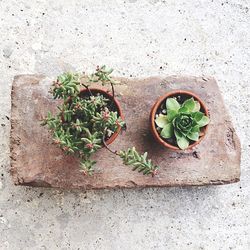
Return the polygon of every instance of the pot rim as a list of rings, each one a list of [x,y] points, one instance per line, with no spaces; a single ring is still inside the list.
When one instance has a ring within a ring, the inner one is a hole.
[[[157,99],[151,110],[150,117],[150,125],[152,133],[154,137],[158,142],[164,146],[173,150],[181,150],[180,148],[169,143],[162,139],[156,129],[155,118],[156,113],[159,107],[163,101],[170,97],[176,96],[179,95],[188,95],[193,98],[200,103],[201,107],[204,111],[205,115],[209,117],[209,113],[207,108],[204,102],[197,95],[190,91],[186,90],[174,90],[169,92],[168,92],[162,96]],[[203,126],[202,134],[197,141],[189,145],[185,150],[191,149],[202,141],[207,133],[208,126],[207,124],[204,128]]]
[[[117,101],[118,100],[106,91],[100,88],[93,88],[89,87],[91,88],[85,89],[87,88],[83,88],[80,90],[80,94],[86,92],[88,92],[88,89],[91,91],[100,93],[107,96],[109,98],[107,99],[113,100],[117,109],[118,115],[122,118],[120,119],[124,120],[124,115],[122,111],[120,103]],[[118,127],[118,128],[107,141],[105,141],[107,145],[111,144],[117,137],[119,134],[121,130],[121,126]]]

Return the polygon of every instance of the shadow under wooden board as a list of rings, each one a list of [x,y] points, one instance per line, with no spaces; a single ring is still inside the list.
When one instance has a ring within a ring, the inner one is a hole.
[[[69,189],[75,188],[90,189],[96,189],[126,187],[159,187],[225,184],[236,182],[240,180],[240,143],[230,120],[217,84],[213,78],[195,77],[185,77],[173,76],[165,78],[155,77],[143,79],[121,79],[121,84],[116,87],[117,98],[121,103],[128,129],[115,140],[111,145],[114,150],[125,149],[134,145],[140,152],[147,151],[155,164],[160,166],[159,174],[153,178],[131,170],[130,166],[124,166],[119,157],[113,155],[104,148],[97,152],[94,158],[97,162],[94,175],[90,177],[83,175],[79,170],[79,163],[76,157],[70,156],[65,156],[62,151],[53,144],[51,136],[45,127],[40,126],[40,119],[46,115],[48,110],[56,110],[56,102],[48,92],[52,80],[40,75],[20,75],[15,77],[12,91],[11,144],[11,171],[15,184],[20,185],[51,187]],[[191,90],[203,99],[209,109],[211,122],[209,126],[208,133],[203,141],[192,150],[181,152],[170,151],[157,144],[151,134],[149,127],[149,116],[150,110],[156,99],[165,93],[175,89]]]

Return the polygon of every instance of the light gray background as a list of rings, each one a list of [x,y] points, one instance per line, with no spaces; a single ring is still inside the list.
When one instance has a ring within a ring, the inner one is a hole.
[[[0,249],[53,249],[217,249],[250,249],[250,217],[249,121],[249,106],[250,92],[249,75],[250,69],[249,0],[180,1],[176,0],[158,1],[117,1],[86,0],[84,1],[41,1],[0,0],[0,69],[1,74],[0,87]],[[9,173],[9,138],[10,124],[6,116],[10,117],[10,100],[11,85],[14,75],[26,73],[43,73],[52,79],[59,73],[65,70],[77,70],[92,71],[96,65],[104,63],[115,68],[116,76],[139,77],[179,74],[184,75],[210,75],[216,77],[242,144],[242,175],[240,183],[222,186],[194,188],[173,188],[133,190],[75,191],[67,192],[49,189],[18,187],[13,185]]]

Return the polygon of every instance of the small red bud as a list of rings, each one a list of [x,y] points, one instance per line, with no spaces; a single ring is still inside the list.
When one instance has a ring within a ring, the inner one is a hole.
[[[104,111],[102,115],[104,120],[108,121],[107,120],[109,119],[110,115],[108,111]]]
[[[158,169],[154,169],[156,170],[153,170],[152,174],[152,178],[153,177],[159,173]]]
[[[55,145],[56,144],[60,144],[60,140],[54,140]]]
[[[82,171],[83,175],[86,176],[88,175],[87,171],[83,170]]]
[[[62,148],[64,151],[68,151],[69,149],[69,147],[65,146]]]
[[[94,146],[93,143],[88,143],[87,145],[86,143],[86,147],[89,149],[93,149]]]

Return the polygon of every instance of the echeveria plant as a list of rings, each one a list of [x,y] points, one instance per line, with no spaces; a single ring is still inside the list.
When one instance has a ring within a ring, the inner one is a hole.
[[[200,128],[204,127],[209,123],[209,119],[204,113],[200,111],[200,103],[192,98],[188,99],[181,104],[174,98],[167,98],[166,103],[166,109],[163,109],[161,113],[156,117],[155,122],[158,127],[158,131],[160,132],[160,136],[165,139],[174,138],[179,148],[183,150],[187,148],[191,141],[198,141],[200,134]]]
[[[80,158],[80,166],[83,173],[91,175],[93,171],[93,167],[96,162],[91,159],[91,155],[104,146],[108,148],[106,141],[117,131],[119,127],[124,127],[125,123],[120,117],[114,104],[114,85],[116,82],[110,75],[113,70],[104,66],[96,68],[96,72],[90,75],[86,84],[81,80],[87,76],[74,73],[65,73],[59,76],[53,85],[51,91],[54,99],[62,99],[62,103],[58,108],[57,114],[53,115],[49,112],[42,125],[47,125],[52,134],[54,143],[58,145],[66,154],[74,154]],[[139,155],[136,150],[133,148],[126,151],[112,152],[121,157],[125,165],[132,165],[134,170],[148,174],[154,175],[158,167],[152,164],[150,160],[147,160],[147,154]],[[112,88],[113,98],[110,99],[99,93],[92,93],[88,86],[93,82],[99,82],[103,85],[110,84]],[[85,94],[82,94],[81,89],[86,89]]]

